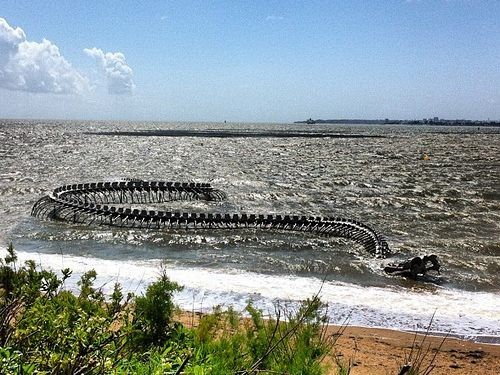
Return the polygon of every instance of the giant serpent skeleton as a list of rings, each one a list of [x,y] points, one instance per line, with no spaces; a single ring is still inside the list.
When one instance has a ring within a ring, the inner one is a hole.
[[[291,215],[278,215],[187,213],[137,209],[122,206],[129,205],[161,203],[180,200],[196,200],[219,201],[226,197],[225,193],[212,187],[209,183],[189,183],[135,180],[114,182],[105,182],[65,185],[57,188],[50,194],[37,201],[33,207],[31,214],[35,217],[83,224],[159,230],[180,229],[227,229],[250,228],[269,230],[308,232],[321,235],[341,237],[352,240],[360,244],[371,254],[376,257],[385,258],[392,254],[385,239],[379,234],[367,225],[355,220],[341,218],[321,217],[311,217]],[[431,270],[439,271],[440,265],[435,255],[416,257],[400,264],[387,266],[383,269],[388,273],[415,279]]]

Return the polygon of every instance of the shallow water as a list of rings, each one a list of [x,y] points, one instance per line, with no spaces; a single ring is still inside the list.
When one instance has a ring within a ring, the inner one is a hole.
[[[44,266],[59,269],[62,263],[71,264],[76,274],[95,267],[105,282],[119,281],[133,290],[139,290],[159,272],[160,264],[164,264],[171,276],[187,287],[177,298],[183,307],[201,309],[219,303],[243,306],[250,297],[265,307],[275,300],[299,300],[315,294],[324,279],[322,298],[331,305],[332,320],[350,316],[350,323],[408,329],[425,326],[435,310],[434,330],[470,335],[500,335],[500,129],[435,127],[250,124],[162,123],[20,121],[0,120],[0,206],[5,217],[0,223],[0,241],[5,244],[12,240],[22,259],[33,257]],[[88,227],[40,221],[29,216],[30,208],[40,197],[62,184],[101,181],[124,177],[157,180],[208,182],[227,193],[228,199],[223,202],[180,202],[168,205],[180,211],[336,216],[357,219],[370,225],[383,234],[396,254],[394,261],[431,253],[437,254],[443,264],[443,271],[434,284],[424,284],[387,276],[380,269],[388,261],[373,259],[353,242],[308,235],[247,230],[235,231],[188,231],[162,232]],[[90,134],[86,132],[145,131],[192,131],[199,129],[244,135],[240,137],[149,136],[145,137]],[[307,137],[267,137],[273,132],[305,132]],[[371,138],[324,138],[324,134],[379,136]],[[421,160],[424,153],[430,156],[430,160]]]

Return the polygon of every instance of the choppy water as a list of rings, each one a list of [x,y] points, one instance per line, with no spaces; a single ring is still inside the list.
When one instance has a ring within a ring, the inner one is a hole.
[[[436,310],[435,330],[475,336],[500,336],[500,128],[472,128],[377,126],[242,124],[18,121],[0,120],[0,205],[3,216],[0,222],[0,243],[13,242],[22,259],[34,258],[47,268],[71,267],[77,274],[95,267],[106,286],[117,280],[132,290],[140,290],[158,274],[160,265],[164,264],[172,278],[187,286],[177,299],[184,308],[204,309],[219,303],[242,307],[250,297],[264,308],[276,299],[293,301],[309,297],[322,287],[322,298],[331,305],[332,321],[342,321],[348,314],[353,324],[411,329],[424,327]],[[359,247],[348,241],[316,237],[312,235],[250,231],[179,231],[171,233],[137,230],[83,227],[51,222],[42,222],[29,216],[31,207],[36,200],[59,185],[123,178],[207,182],[227,192],[228,200],[219,203],[193,202],[175,203],[179,210],[263,214],[272,213],[346,217],[363,221],[385,235],[398,260],[430,253],[438,254],[443,264],[443,273],[437,284],[422,284],[387,276],[380,270],[385,261],[372,259]],[[172,137],[91,135],[86,132],[153,130],[193,130],[197,129],[258,134],[265,136],[228,138],[180,136]],[[310,132],[380,136],[371,138],[310,138]],[[299,132],[308,131],[308,137],[266,137],[266,132]],[[423,153],[430,155],[430,160],[422,160]]]

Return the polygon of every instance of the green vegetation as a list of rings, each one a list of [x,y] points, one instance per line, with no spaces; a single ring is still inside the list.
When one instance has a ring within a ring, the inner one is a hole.
[[[39,269],[32,260],[19,266],[15,252],[11,244],[4,259],[0,259],[0,374],[188,374],[192,375],[221,374],[255,375],[260,374],[284,374],[317,375],[326,373],[324,358],[334,352],[332,348],[344,327],[333,335],[327,335],[325,307],[316,295],[305,301],[296,309],[277,305],[274,316],[268,317],[249,303],[246,309],[249,318],[244,318],[233,310],[214,309],[213,313],[202,316],[196,327],[186,327],[173,319],[175,308],[172,299],[174,293],[182,289],[178,284],[169,280],[164,271],[157,281],[149,285],[143,296],[123,295],[120,285],[116,284],[111,295],[106,297],[100,289],[93,287],[97,274],[92,270],[84,274],[78,282],[79,292],[75,294],[65,289],[65,281],[72,276],[69,269],[61,270],[61,277],[51,271]],[[415,340],[412,349],[399,369],[399,374],[429,374],[433,369],[436,354],[430,356],[430,349],[423,350],[423,341],[419,343]],[[335,375],[351,374],[352,360],[344,361],[334,356],[332,363],[336,363]]]
[[[277,308],[275,316],[270,320],[249,303],[247,311],[251,318],[245,319],[231,309],[224,311],[217,309],[213,313],[202,317],[197,327],[188,328],[172,319],[175,308],[171,296],[181,288],[163,273],[158,280],[150,285],[143,296],[123,295],[120,285],[116,284],[110,297],[106,297],[100,289],[94,287],[96,271],[90,271],[83,275],[78,283],[79,292],[75,294],[65,289],[65,281],[72,275],[69,269],[62,270],[61,277],[51,271],[39,269],[32,260],[19,266],[12,244],[7,250],[7,254],[0,262],[0,373],[6,374],[210,374],[322,374],[325,370],[322,366],[322,360],[330,352],[335,340],[333,336],[327,336],[325,327],[327,322],[322,305],[317,295],[305,302],[297,309]]]

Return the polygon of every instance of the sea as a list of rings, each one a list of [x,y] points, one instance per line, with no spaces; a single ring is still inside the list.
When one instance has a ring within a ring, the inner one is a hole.
[[[40,267],[59,271],[68,267],[74,272],[66,287],[76,289],[80,275],[94,268],[98,275],[96,284],[108,293],[117,281],[125,291],[140,294],[163,272],[185,288],[174,296],[177,304],[186,311],[210,311],[216,306],[243,311],[249,302],[271,316],[277,306],[296,307],[302,301],[317,294],[326,305],[330,323],[448,334],[484,342],[500,343],[500,128],[390,125],[212,123],[13,120],[0,120],[0,256],[12,242],[21,262],[32,258]],[[249,229],[227,230],[157,230],[87,226],[42,220],[29,216],[34,203],[60,185],[105,181],[117,181],[126,177],[154,181],[207,182],[226,193],[228,198],[221,202],[182,201],[144,207],[165,211],[297,215],[351,218],[367,224],[385,237],[394,255],[387,259],[374,258],[353,241],[310,234]],[[437,254],[442,264],[441,273],[422,282],[384,274],[383,266],[426,254]]]

